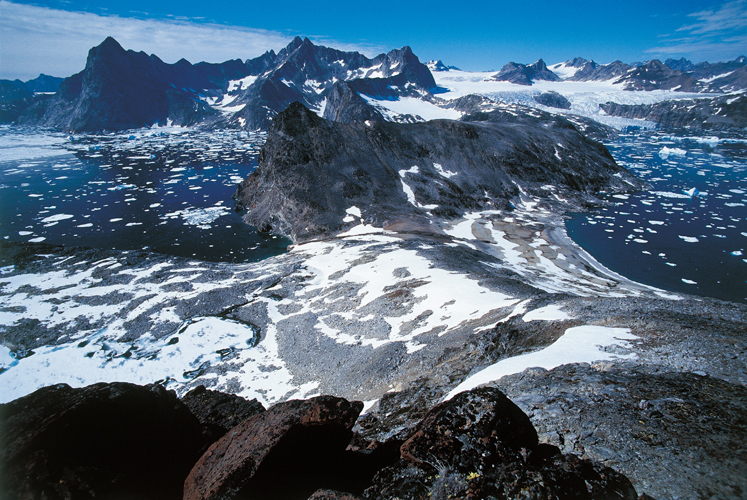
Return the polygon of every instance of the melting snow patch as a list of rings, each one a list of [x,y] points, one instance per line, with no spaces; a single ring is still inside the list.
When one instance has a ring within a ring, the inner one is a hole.
[[[604,349],[614,345],[629,347],[629,341],[637,338],[626,328],[615,328],[590,325],[569,328],[556,342],[542,350],[502,360],[490,366],[468,378],[448,394],[445,399],[449,400],[457,394],[497,380],[507,375],[521,372],[530,367],[540,367],[548,370],[565,364],[617,359],[630,359],[635,358],[636,354],[615,354]]]
[[[553,304],[533,310],[524,315],[522,319],[525,322],[540,320],[545,321],[560,321],[572,318],[568,314],[560,310],[560,306]]]
[[[37,347],[33,355],[17,361],[14,366],[1,375],[5,389],[0,397],[0,402],[4,403],[30,393],[42,386],[58,383],[66,383],[74,387],[80,387],[98,382],[122,381],[140,384],[168,381],[183,383],[200,376],[212,363],[220,361],[225,352],[235,352],[251,348],[256,342],[255,333],[250,327],[235,321],[213,317],[202,317],[190,321],[174,335],[157,339],[147,335],[132,343],[122,343],[108,337],[106,328],[84,342],[77,341],[61,345]]]
[[[445,171],[441,165],[442,164],[434,163],[434,167],[438,172],[440,175],[446,178],[449,178],[454,176],[457,175],[457,172]]]
[[[345,222],[353,222],[356,218],[360,219],[362,216],[361,212],[359,208],[355,206],[351,206],[350,208],[346,209],[346,213],[349,214],[342,220]]]

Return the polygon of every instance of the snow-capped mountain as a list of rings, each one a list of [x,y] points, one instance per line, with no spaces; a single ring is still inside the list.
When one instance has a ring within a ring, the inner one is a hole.
[[[649,105],[668,100],[688,99],[708,93],[738,92],[747,88],[747,58],[741,57],[727,63],[692,63],[687,60],[669,61],[675,68],[655,60],[635,66],[616,61],[605,65],[579,57],[549,66],[541,59],[530,65],[510,62],[498,72],[474,73],[462,71],[437,59],[423,65],[408,46],[369,58],[361,54],[317,45],[299,36],[277,53],[271,50],[255,59],[193,64],[183,59],[174,64],[166,64],[156,56],[124,49],[111,37],[90,50],[85,70],[64,80],[55,95],[24,96],[0,98],[5,121],[73,131],[119,130],[156,124],[193,125],[250,130],[267,129],[275,116],[296,100],[326,119],[343,122],[380,121],[416,122],[440,118],[460,119],[464,114],[489,111],[507,105],[538,107],[546,111],[592,118],[617,127],[635,124],[638,114],[610,105],[603,112],[600,104]],[[716,127],[726,123],[718,116]]]
[[[156,56],[124,49],[110,36],[100,45],[90,50],[85,70],[62,82],[59,91],[46,108],[21,116],[18,122],[75,131],[117,130],[169,122],[180,125],[189,125],[201,122],[252,129],[266,128],[273,116],[297,100],[311,108],[323,113],[327,93],[338,81],[347,81],[357,92],[387,97],[427,95],[437,87],[428,68],[420,62],[409,47],[394,50],[371,59],[357,52],[346,52],[315,45],[309,40],[298,37],[278,53],[270,51],[257,58],[245,61],[233,60],[218,64],[204,63],[192,64],[183,59],[174,64],[166,64]]]
[[[536,80],[557,81],[561,79],[558,75],[550,71],[543,60],[541,59],[530,65],[526,65],[513,62],[506,64],[499,73],[489,78],[489,80],[510,82],[522,85],[532,85]]]

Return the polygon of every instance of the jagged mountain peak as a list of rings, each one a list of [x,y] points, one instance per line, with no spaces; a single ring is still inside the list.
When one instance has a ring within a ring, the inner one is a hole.
[[[595,62],[592,60],[586,60],[585,58],[581,57],[576,57],[571,60],[570,60],[565,63],[566,65],[571,67],[580,68],[584,66],[585,64]]]

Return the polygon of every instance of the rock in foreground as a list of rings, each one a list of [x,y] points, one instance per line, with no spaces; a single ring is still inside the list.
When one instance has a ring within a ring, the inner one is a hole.
[[[366,490],[366,496],[371,499],[482,498],[519,498],[534,499],[555,498],[559,499],[574,498],[636,499],[637,495],[629,480],[624,476],[607,467],[569,455],[562,455],[556,447],[538,443],[537,434],[528,417],[500,391],[489,387],[458,394],[454,399],[434,407],[417,426],[401,448],[402,459],[396,464],[379,472],[372,487]]]
[[[180,497],[184,479],[204,448],[200,423],[178,399],[175,394],[157,385],[141,386],[125,383],[102,383],[75,389],[63,384],[46,387],[0,407],[0,474],[0,498],[12,499],[129,498],[160,500]]]
[[[465,392],[431,409],[417,425],[385,443],[366,440],[352,431],[363,404],[331,396],[283,402],[244,420],[197,458],[202,447],[199,422],[173,394],[158,386],[139,386],[124,383],[98,384],[76,390],[64,385],[50,386],[0,407],[3,448],[0,459],[3,474],[2,497],[24,499],[48,498],[219,499],[328,499],[527,498],[586,498],[635,499],[637,494],[626,477],[602,465],[570,455],[562,455],[557,447],[538,443],[537,434],[528,417],[498,389],[486,388]],[[200,390],[199,394],[217,402],[224,395],[234,406],[243,404],[228,395]]]

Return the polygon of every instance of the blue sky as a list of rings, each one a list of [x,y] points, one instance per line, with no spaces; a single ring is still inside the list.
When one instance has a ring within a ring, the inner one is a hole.
[[[622,2],[574,0],[561,2],[540,0],[484,1],[432,1],[324,2],[286,0],[282,2],[163,0],[137,0],[117,1],[83,0],[14,1],[0,0],[0,78],[30,79],[42,72],[56,76],[68,76],[83,69],[88,49],[111,34],[126,48],[154,53],[169,63],[184,57],[193,62],[255,57],[269,49],[279,50],[296,35],[307,36],[316,43],[346,50],[358,50],[370,56],[409,44],[421,60],[438,59],[466,70],[498,70],[509,61],[530,63],[542,57],[549,64],[580,56],[603,63],[619,59],[625,62],[685,57],[697,62],[730,60],[747,53],[747,1],[629,0]]]

